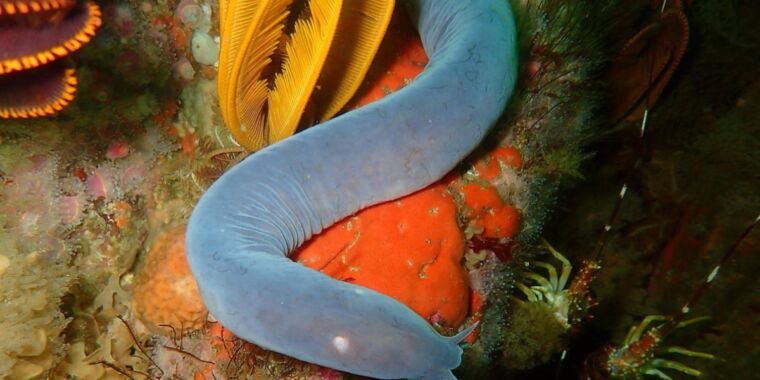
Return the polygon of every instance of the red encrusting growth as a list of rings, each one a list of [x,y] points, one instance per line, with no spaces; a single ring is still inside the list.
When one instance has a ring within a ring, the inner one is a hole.
[[[521,168],[522,162],[520,154],[513,146],[497,146],[489,151],[472,165],[477,178],[477,181],[468,181],[462,177],[450,182],[449,190],[456,193],[462,201],[460,212],[466,226],[472,234],[467,243],[469,249],[474,252],[489,251],[500,261],[505,262],[512,260],[513,239],[518,230],[520,219],[520,212],[504,201],[495,184],[503,181],[506,174],[504,170],[515,170]],[[475,289],[471,289],[470,322],[473,323],[481,320],[487,303],[487,297]],[[474,343],[480,330],[480,326],[464,340],[470,343]]]
[[[402,88],[413,80],[424,68],[428,61],[427,56],[416,32],[407,20],[403,12],[396,11],[393,16],[384,38],[362,85],[357,92],[356,96],[349,102],[346,108],[353,109],[380,99],[389,94]]]
[[[516,169],[521,167],[522,163],[521,157],[516,148],[510,146],[504,147],[499,146],[490,151],[486,157],[475,164],[474,167],[478,174],[479,178],[489,181],[497,180],[502,174],[501,168],[504,166],[511,167]]]
[[[457,224],[457,209],[454,200],[446,191],[445,185],[438,183],[421,191],[397,200],[370,207],[340,222],[309,241],[294,255],[293,259],[338,279],[377,290],[402,302],[422,316],[445,327],[456,327],[463,322],[467,314],[469,299],[467,277],[461,262],[465,247],[464,236]]]
[[[499,195],[495,187],[491,186],[486,186],[476,183],[470,183],[461,187],[460,191],[467,207],[469,210],[467,217],[472,225],[483,230],[482,235],[487,238],[507,238],[513,236],[517,230],[520,215],[518,211],[504,202]]]

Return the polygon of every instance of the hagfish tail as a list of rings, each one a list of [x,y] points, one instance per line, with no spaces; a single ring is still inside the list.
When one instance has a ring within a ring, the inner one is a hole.
[[[350,112],[263,149],[241,162],[216,181],[201,198],[190,218],[187,235],[188,260],[210,313],[234,334],[260,346],[312,363],[375,378],[407,378],[454,379],[451,370],[460,364],[462,351],[458,344],[467,331],[452,337],[441,336],[422,318],[402,304],[377,292],[331,278],[290,260],[287,255],[315,233],[362,208],[411,193],[439,179],[473,150],[502,112],[515,84],[517,60],[514,20],[507,0],[418,0],[408,4],[430,59],[424,71],[409,86],[379,101]]]

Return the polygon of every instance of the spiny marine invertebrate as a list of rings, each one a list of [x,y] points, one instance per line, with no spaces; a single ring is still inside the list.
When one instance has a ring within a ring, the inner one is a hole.
[[[703,352],[699,352],[676,346],[662,346],[664,335],[661,330],[665,326],[662,322],[668,319],[664,316],[652,315],[646,317],[636,326],[632,326],[623,342],[617,347],[606,347],[590,357],[587,363],[590,367],[596,365],[596,368],[584,368],[595,372],[589,372],[589,378],[600,379],[608,378],[625,379],[641,379],[649,377],[667,380],[673,379],[663,371],[672,370],[696,377],[702,376],[701,372],[675,360],[666,358],[661,355],[679,355],[704,359],[717,359],[714,355]],[[705,320],[707,318],[695,318],[681,322],[672,328],[682,328],[694,323]]]
[[[479,1],[467,2],[411,1],[411,11],[431,60],[426,69],[412,84],[390,96],[298,134],[248,157],[217,180],[202,197],[188,222],[188,259],[207,305],[215,317],[238,336],[262,346],[307,361],[354,373],[383,378],[413,377],[452,378],[451,369],[460,365],[462,349],[456,344],[471,330],[465,330],[453,337],[443,337],[434,332],[427,322],[402,304],[376,292],[332,279],[289,260],[285,255],[311,235],[363,207],[405,195],[442,177],[475,148],[502,112],[516,81],[516,58],[515,24],[507,2]]]
[[[664,347],[665,336],[674,330],[703,319],[702,318],[687,320],[685,316],[693,310],[696,302],[713,282],[728,258],[756,223],[756,219],[721,258],[719,265],[715,267],[676,315],[671,317],[649,315],[637,326],[632,327],[625,339],[619,344],[609,345],[597,351],[585,361],[581,377],[598,379],[613,378],[636,379],[651,376],[666,379],[670,378],[665,370],[675,370],[688,375],[699,376],[701,371],[661,355],[673,354],[706,359],[715,358],[710,354],[676,346]],[[539,263],[549,274],[548,278],[531,273],[525,276],[534,285],[529,287],[521,286],[531,303],[519,303],[514,318],[518,318],[523,305],[538,306],[545,306],[546,313],[538,313],[542,317],[549,315],[564,316],[560,320],[564,325],[553,334],[557,336],[569,335],[569,327],[579,327],[580,318],[585,316],[589,307],[596,304],[590,293],[589,284],[599,273],[608,236],[621,209],[622,202],[629,191],[625,183],[618,193],[616,202],[596,244],[595,252],[592,260],[586,260],[584,265],[572,282],[583,286],[574,287],[572,284],[568,289],[557,292],[567,280],[567,275],[557,276],[554,266]],[[552,344],[550,355],[536,355],[537,350],[531,353],[535,356],[524,361],[529,365],[517,368],[526,368],[535,366],[537,356],[541,356],[540,360],[545,361],[565,347],[557,370],[559,374],[567,349],[567,338],[564,343]],[[664,245],[663,256],[667,256],[682,237],[682,222],[680,222],[673,239]],[[567,300],[574,291],[585,290],[574,297],[579,303],[580,308],[568,308]],[[640,125],[639,139],[646,133],[647,115],[646,111]],[[569,268],[569,263],[551,248],[547,247],[565,268]],[[510,360],[507,365],[514,363],[515,352],[505,350],[504,355]],[[545,334],[543,341],[560,340]],[[654,267],[659,270],[651,272],[661,276],[663,271],[659,266]],[[558,313],[558,305],[564,305],[565,312]],[[664,257],[663,261],[669,261],[673,258]],[[514,339],[507,344],[515,344]],[[558,303],[554,300],[561,300],[565,302]],[[650,277],[650,295],[652,289]],[[576,318],[568,317],[575,314]]]
[[[1,0],[0,5],[0,119],[39,117],[53,114],[61,110],[73,100],[77,83],[74,70],[61,63],[61,59],[69,55],[91,40],[101,23],[99,7],[91,2],[76,2],[72,0],[29,0],[19,1]]]
[[[597,350],[586,359],[582,372],[583,378],[596,379],[618,378],[623,379],[640,379],[650,377],[668,380],[672,378],[663,370],[673,370],[691,376],[698,377],[702,375],[700,371],[672,359],[664,358],[662,354],[678,355],[703,359],[717,359],[712,354],[690,350],[680,346],[663,346],[662,344],[667,336],[676,330],[707,319],[706,317],[687,318],[699,301],[718,278],[721,269],[734,254],[742,242],[760,222],[759,214],[723,253],[718,262],[706,276],[700,285],[694,290],[689,298],[673,316],[648,315],[637,325],[631,327],[624,340],[618,345],[608,345]]]
[[[293,34],[287,35],[288,43],[281,43],[293,0],[282,0],[255,2],[247,0],[225,0],[220,3],[220,31],[223,36],[220,55],[219,80],[218,84],[220,107],[227,126],[237,141],[249,150],[255,150],[291,135],[296,129],[315,88],[321,88],[319,100],[314,100],[314,116],[322,121],[329,119],[343,107],[359,86],[379,45],[392,14],[394,0],[349,1],[331,0],[311,0],[295,22]],[[271,68],[275,53],[283,54],[282,70]]]

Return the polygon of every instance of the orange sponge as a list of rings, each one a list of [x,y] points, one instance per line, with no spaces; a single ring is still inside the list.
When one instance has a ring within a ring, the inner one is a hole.
[[[452,198],[446,191],[445,184],[440,183],[398,200],[370,207],[340,222],[307,242],[294,256],[295,260],[338,279],[371,288],[390,296],[407,305],[420,315],[444,327],[458,327],[464,320],[468,312],[469,292],[466,274],[460,262],[464,251],[464,237],[457,224],[457,208]]]
[[[196,329],[202,327],[206,320],[207,311],[201,299],[197,285],[190,271],[186,257],[185,240],[185,226],[163,230],[154,239],[148,250],[143,268],[136,277],[132,305],[132,309],[142,321],[155,330],[159,330],[161,325],[169,325],[179,330]]]

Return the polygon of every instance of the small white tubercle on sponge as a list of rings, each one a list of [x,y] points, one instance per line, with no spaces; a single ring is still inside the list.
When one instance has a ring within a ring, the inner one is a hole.
[[[196,31],[193,34],[191,42],[191,49],[194,60],[203,65],[213,65],[217,62],[219,53],[219,44],[215,39],[205,32]]]

